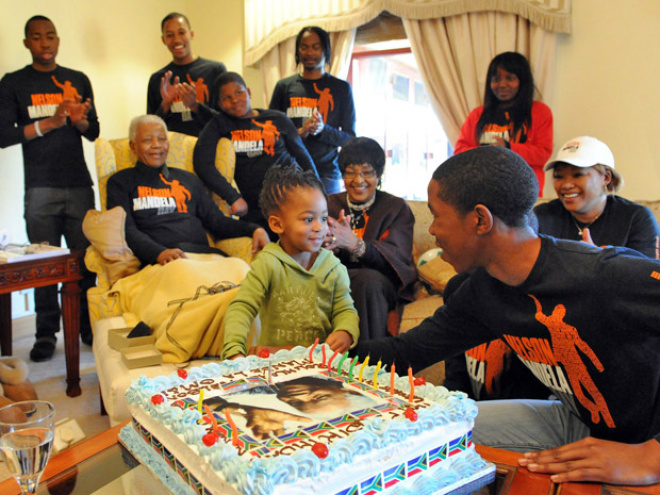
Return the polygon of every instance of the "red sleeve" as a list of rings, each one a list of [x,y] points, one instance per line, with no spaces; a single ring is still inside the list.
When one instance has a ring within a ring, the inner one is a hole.
[[[456,154],[477,147],[476,137],[475,133],[477,123],[483,112],[483,106],[480,106],[471,111],[461,128],[461,133],[454,147],[454,154]]]
[[[523,157],[536,174],[540,187],[540,194],[542,194],[545,177],[545,173],[542,169],[551,156],[553,148],[553,117],[550,108],[545,104],[538,101],[534,101],[531,109],[532,124],[528,132],[526,142],[524,143],[511,143],[510,148]]]

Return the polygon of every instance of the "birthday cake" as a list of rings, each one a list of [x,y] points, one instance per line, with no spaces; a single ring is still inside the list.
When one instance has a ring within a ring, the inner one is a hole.
[[[410,495],[443,494],[475,481],[494,477],[494,465],[483,461],[475,451],[471,440],[473,421],[477,413],[476,404],[464,395],[417,381],[411,375],[399,376],[391,370],[347,359],[347,355],[331,355],[328,346],[282,350],[269,357],[252,356],[206,365],[151,379],[141,376],[125,393],[133,419],[120,433],[120,440],[175,493],[254,495],[326,494],[331,495]]]

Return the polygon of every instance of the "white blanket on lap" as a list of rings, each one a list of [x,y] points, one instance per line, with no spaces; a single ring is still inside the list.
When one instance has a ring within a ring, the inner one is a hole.
[[[163,353],[163,362],[178,363],[205,356],[219,356],[222,348],[224,331],[224,315],[229,304],[235,296],[238,286],[249,270],[249,265],[239,258],[224,258],[218,255],[187,253],[188,259],[179,259],[164,265],[148,265],[137,273],[119,280],[110,291],[119,295],[119,302],[126,321],[131,327],[142,321],[149,326],[156,337],[156,347]]]

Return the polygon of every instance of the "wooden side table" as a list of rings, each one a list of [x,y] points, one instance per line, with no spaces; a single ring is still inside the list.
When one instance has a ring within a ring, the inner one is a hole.
[[[66,366],[66,380],[67,384],[66,393],[69,397],[75,397],[81,395],[79,369],[80,292],[78,281],[82,279],[82,271],[84,260],[84,250],[72,250],[69,254],[40,259],[0,264],[0,351],[3,356],[12,355],[11,292],[31,288],[42,287],[58,283],[62,283],[62,313],[64,328],[64,335]]]

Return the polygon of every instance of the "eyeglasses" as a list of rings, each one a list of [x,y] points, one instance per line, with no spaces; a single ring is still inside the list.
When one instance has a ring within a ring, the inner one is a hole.
[[[377,174],[375,169],[363,170],[365,169],[359,170],[354,170],[346,169],[342,175],[347,179],[353,179],[359,175],[365,179],[371,179],[375,178]]]

